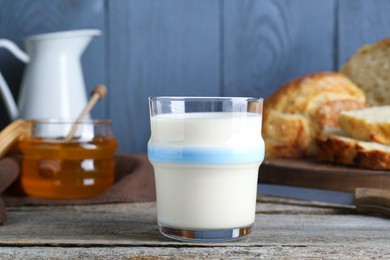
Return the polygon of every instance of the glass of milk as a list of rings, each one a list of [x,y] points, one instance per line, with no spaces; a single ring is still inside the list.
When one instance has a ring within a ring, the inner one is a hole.
[[[261,135],[263,99],[259,98],[224,97],[150,97],[149,101],[151,128],[151,137],[148,144],[148,157],[153,166],[155,174],[157,198],[158,222],[159,228],[162,234],[168,237],[184,241],[205,242],[222,242],[241,238],[249,234],[255,221],[258,169],[264,158],[264,142]]]

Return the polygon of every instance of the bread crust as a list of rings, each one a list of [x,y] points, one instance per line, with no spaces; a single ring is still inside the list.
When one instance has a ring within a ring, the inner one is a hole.
[[[286,113],[306,113],[310,115],[314,115],[319,106],[331,100],[344,99],[351,99],[365,103],[365,93],[360,89],[351,81],[341,73],[333,72],[319,72],[317,73],[313,73],[291,81],[282,87],[278,89],[275,93],[265,100],[264,107],[266,111],[269,108]]]
[[[331,72],[320,72],[309,74],[300,78],[292,80],[280,88],[269,97],[265,99],[263,115],[263,136],[266,146],[266,157],[311,157],[315,155],[315,150],[317,149],[315,140],[324,128],[338,126],[338,116],[341,110],[365,106],[365,95],[357,86],[341,73]],[[320,111],[332,111],[332,115],[327,117]],[[328,106],[326,108],[319,109],[323,106]]]
[[[309,123],[306,117],[299,115],[289,115],[273,110],[269,110],[269,119],[265,125],[263,125],[263,136],[266,136],[265,140],[266,152],[266,157],[303,157],[308,147],[308,137],[311,136]]]
[[[317,158],[324,161],[333,163],[337,163],[350,165],[354,165],[354,159],[357,153],[356,147],[356,143],[354,141],[335,135],[331,135],[325,138],[317,138],[317,143],[318,147],[317,154]]]
[[[358,146],[358,151],[355,157],[355,165],[359,167],[372,169],[381,170],[389,170],[390,168],[390,153],[376,150],[370,151],[364,151],[364,148]],[[360,152],[359,149],[363,149]]]
[[[317,144],[319,149],[317,151],[317,158],[324,161],[334,163],[349,165],[363,168],[381,170],[390,170],[390,147],[373,142],[367,142],[349,138],[339,134],[332,134],[324,138],[317,138]]]

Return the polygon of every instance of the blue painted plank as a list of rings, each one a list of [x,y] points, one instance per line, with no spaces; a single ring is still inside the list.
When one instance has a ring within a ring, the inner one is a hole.
[[[168,95],[182,96],[189,95],[197,95],[214,96],[219,94],[220,59],[219,46],[219,4],[218,0],[204,1],[193,1],[173,0],[169,1],[151,0],[138,1],[134,0],[110,0],[108,6],[110,20],[109,29],[109,59],[110,115],[114,122],[114,132],[120,141],[120,151],[135,152],[145,152],[150,133],[148,106],[148,96]]]
[[[223,94],[229,96],[258,96],[267,97],[277,88],[293,78],[301,76],[312,72],[334,70],[334,55],[335,1],[331,0],[322,1],[302,0],[260,0],[256,1],[250,0],[227,0],[223,2],[224,8],[223,30],[224,88]]]
[[[150,134],[148,116],[147,97],[153,95],[266,96],[290,79],[310,72],[337,69],[359,46],[390,36],[390,2],[378,0],[367,1],[361,0],[324,0],[320,1],[302,0],[213,0],[209,1],[109,0],[42,0],[38,1],[22,0],[0,0],[0,37],[8,38],[22,45],[21,39],[28,35],[53,31],[87,28],[99,28],[105,35],[94,40],[82,57],[86,85],[89,91],[98,83],[106,83],[109,88],[108,96],[92,112],[93,117],[111,117],[114,122],[114,130],[121,144],[120,150],[128,152],[144,152]],[[10,85],[13,92],[17,96],[24,65],[0,48],[0,68]],[[0,128],[9,120],[0,103]]]
[[[338,23],[338,48],[339,52],[338,59],[338,67],[341,67],[354,52],[365,44],[370,44],[390,36],[390,1],[378,0],[364,1],[366,0],[344,0],[339,2]]]

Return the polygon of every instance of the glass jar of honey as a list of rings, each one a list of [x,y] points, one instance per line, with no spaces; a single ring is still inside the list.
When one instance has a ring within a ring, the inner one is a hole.
[[[114,155],[118,145],[116,140],[112,133],[112,126],[110,120],[87,120],[80,123],[75,123],[70,121],[56,120],[29,120],[27,124],[26,134],[19,140],[19,148],[23,154],[21,182],[22,187],[26,194],[37,197],[59,199],[74,199],[94,197],[102,193],[114,183]]]

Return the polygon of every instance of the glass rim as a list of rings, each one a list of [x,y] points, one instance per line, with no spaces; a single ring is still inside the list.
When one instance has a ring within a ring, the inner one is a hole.
[[[36,124],[46,124],[67,125],[72,124],[81,125],[85,124],[86,125],[95,125],[112,124],[112,120],[110,119],[84,119],[84,120],[80,122],[76,122],[76,120],[72,119],[67,119],[53,118],[47,119],[41,118],[43,119],[29,119],[25,120],[29,123]]]
[[[149,101],[210,101],[208,102],[217,101],[238,101],[257,102],[263,102],[265,98],[259,97],[228,97],[208,96],[151,96],[150,98],[149,96]]]

